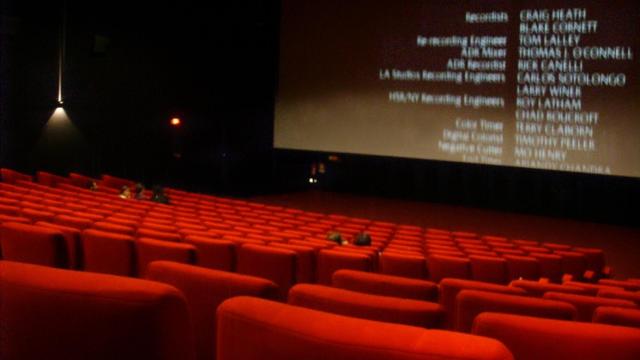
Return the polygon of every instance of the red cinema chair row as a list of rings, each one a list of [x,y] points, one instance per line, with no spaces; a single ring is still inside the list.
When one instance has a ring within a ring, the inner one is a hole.
[[[0,354],[3,360],[73,359],[143,359],[156,360],[195,359],[192,332],[185,297],[174,287],[154,282],[107,275],[80,272],[2,261],[0,267],[0,322],[2,337],[0,344]]]
[[[449,358],[462,359],[513,359],[511,353],[498,341],[464,334],[460,334],[354,318],[248,297],[238,297],[225,301],[218,309],[218,337],[217,360],[276,360],[302,359],[311,360],[332,359],[337,360],[370,359],[374,360],[443,359]]]
[[[524,316],[486,312],[478,315],[473,326],[473,334],[484,336],[496,339],[503,343],[513,354],[516,359],[523,360],[536,360],[540,359],[557,360],[571,359],[592,360],[630,360],[640,358],[640,330],[627,327],[537,318]]]

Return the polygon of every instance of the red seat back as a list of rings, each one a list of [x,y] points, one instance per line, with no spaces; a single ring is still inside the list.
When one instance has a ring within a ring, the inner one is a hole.
[[[635,329],[599,324],[591,324],[569,321],[555,320],[505,314],[485,313],[479,315],[476,319],[473,330],[473,334],[494,338],[505,344],[518,360],[564,360],[569,359],[592,360],[631,360],[640,358],[640,331]]]
[[[347,317],[254,298],[237,297],[226,301],[218,309],[218,360],[322,360],[326,359],[339,360],[365,359],[372,360],[431,360],[451,358],[462,360],[493,360],[512,359],[510,352],[501,344],[495,340],[435,330],[425,330],[420,328]]]
[[[339,270],[333,273],[332,282],[332,286],[344,289],[377,295],[388,296],[411,299],[429,301],[437,301],[438,297],[438,287],[435,283],[428,281],[374,273],[350,270]]]
[[[297,254],[291,250],[281,249],[260,245],[247,244],[240,247],[238,251],[237,268],[238,273],[260,277],[271,280],[279,286],[279,299],[285,300],[289,290],[296,282],[297,262]]]
[[[363,271],[373,271],[373,265],[369,255],[352,252],[345,252],[330,250],[321,250],[318,254],[317,280],[319,284],[323,284],[327,285],[331,284],[331,280],[334,272],[341,269],[347,269]]]
[[[183,292],[186,298],[194,329],[198,359],[205,360],[215,360],[216,338],[216,310],[219,304],[231,297],[244,295],[270,299],[275,299],[277,295],[277,286],[272,282],[266,279],[203,268],[194,266],[163,261],[152,262],[148,268],[147,278],[174,286]]]
[[[104,232],[98,230],[88,229],[83,232],[82,236],[82,240],[84,260],[83,262],[86,271],[125,276],[135,276],[137,273],[136,266],[135,243],[132,237],[120,234]]]
[[[288,300],[289,304],[348,316],[372,320],[416,326],[427,328],[436,328],[440,326],[443,313],[441,306],[436,303],[415,300],[368,294],[320,285],[304,284],[299,284],[290,289]]]
[[[525,294],[524,290],[512,287],[476,281],[460,279],[451,279],[447,278],[442,280],[440,283],[440,295],[439,297],[440,303],[446,311],[446,315],[445,328],[454,328],[456,321],[456,298],[459,292],[466,289],[473,290],[480,290],[498,293],[515,294]]]
[[[58,230],[27,224],[10,222],[2,224],[0,228],[0,249],[4,260],[35,264],[54,267],[65,268],[69,266],[69,253],[66,240],[62,232]]]
[[[500,294],[475,290],[463,290],[457,295],[456,302],[456,331],[470,332],[472,327],[473,322],[477,315],[484,312],[494,312],[516,314],[539,317],[567,320],[575,320],[577,316],[577,311],[575,307],[570,304],[564,302],[516,295]]]
[[[6,262],[0,262],[0,293],[2,336],[0,351],[3,360],[25,360],[48,359],[83,360],[131,359],[152,360],[194,359],[193,339],[184,296],[176,289],[165,284],[113,276],[47,268],[39,266]]]

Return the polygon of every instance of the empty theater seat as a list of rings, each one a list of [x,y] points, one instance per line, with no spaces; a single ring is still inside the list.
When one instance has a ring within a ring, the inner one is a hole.
[[[422,256],[413,255],[395,254],[391,252],[383,252],[379,259],[380,264],[379,269],[380,273],[410,278],[425,279],[427,278],[427,270],[425,258]]]
[[[136,242],[137,264],[138,273],[140,277],[144,277],[146,273],[147,267],[152,261],[164,260],[188,264],[195,264],[196,260],[196,249],[193,245],[182,243],[177,243],[151,239],[145,238],[141,238]]]
[[[510,283],[510,287],[511,286],[523,289],[530,295],[534,296],[541,297],[547,292],[557,292],[587,295],[591,293],[589,291],[583,288],[575,286],[549,283],[544,283],[536,281],[526,280],[515,280]]]
[[[640,358],[640,330],[616,326],[547,319],[505,314],[484,313],[477,316],[473,330],[473,334],[494,338],[505,344],[517,360],[564,360],[569,359],[592,360],[631,360]]]
[[[640,292],[633,292],[629,291],[604,289],[598,292],[597,296],[607,298],[622,299],[632,301],[639,305],[640,305]]]
[[[473,290],[479,290],[498,293],[502,293],[518,295],[523,295],[527,293],[524,290],[512,287],[502,285],[462,279],[451,279],[447,278],[442,280],[439,285],[440,290],[439,301],[446,313],[445,328],[454,328],[456,321],[456,298],[459,292],[466,289]]]
[[[181,237],[178,233],[172,232],[159,231],[146,228],[138,228],[137,233],[137,238],[150,238],[164,241],[179,242],[181,241]]]
[[[463,290],[456,296],[456,324],[455,328],[457,331],[470,332],[475,318],[478,314],[485,312],[494,312],[515,314],[531,316],[564,320],[575,320],[577,316],[577,311],[575,307],[570,304],[560,301],[556,301],[531,297],[505,294],[500,294],[475,290]]]
[[[427,301],[437,301],[438,297],[438,287],[435,283],[428,281],[360,271],[350,270],[339,270],[333,273],[332,282],[332,286],[349,290],[378,295],[387,296]]]
[[[184,240],[184,242],[192,245],[197,249],[197,265],[208,268],[226,271],[235,271],[236,267],[236,260],[237,246],[234,242],[227,240],[215,239],[207,237],[192,235],[187,235]]]
[[[598,285],[599,284],[607,286],[611,286],[620,287],[628,291],[640,291],[640,283],[638,283],[631,281],[626,281],[607,279],[601,279],[598,281]]]
[[[103,231],[122,234],[130,236],[135,236],[136,230],[133,226],[127,226],[123,224],[114,223],[106,221],[99,221],[92,224],[91,228]]]
[[[578,311],[578,315],[577,320],[581,321],[590,322],[593,317],[593,313],[598,306],[610,306],[632,308],[637,308],[634,302],[627,300],[606,298],[590,296],[551,292],[547,292],[544,296],[545,299],[549,299],[561,301],[574,305]]]
[[[471,276],[471,269],[470,260],[466,258],[437,255],[430,255],[428,259],[428,266],[430,278],[432,281],[439,282],[445,278],[469,279]]]
[[[70,215],[66,215],[62,214],[64,215],[59,215],[54,218],[51,222],[65,226],[76,228],[82,230],[89,228],[93,223],[93,221],[88,219],[74,216]]]
[[[585,254],[577,252],[569,251],[556,251],[553,253],[562,257],[562,263],[563,273],[572,275],[576,279],[580,279],[583,275],[587,268],[587,262]]]
[[[66,246],[68,253],[68,267],[72,269],[82,269],[82,254],[81,231],[75,228],[61,225],[44,222],[38,222],[34,225],[60,231],[63,235],[66,242]]]
[[[595,309],[592,321],[595,323],[599,323],[640,328],[640,310],[615,307],[601,306]]]
[[[3,360],[65,359],[70,360],[144,359],[153,360],[194,359],[193,339],[184,296],[174,287],[160,283],[99,274],[84,273],[9,262],[0,262],[0,291],[2,337],[0,352]]]
[[[106,232],[92,229],[83,231],[82,238],[83,253],[84,257],[83,262],[86,271],[102,273],[125,276],[135,276],[137,272],[136,267],[135,243],[132,237],[120,234]]]
[[[528,279],[533,280],[537,280],[540,276],[540,268],[539,261],[534,257],[528,256],[506,255],[504,257],[507,262],[507,268],[508,272],[509,280]]]
[[[507,283],[507,263],[505,259],[498,257],[481,256],[473,255],[469,257],[471,266],[472,280],[501,284]]]
[[[512,359],[510,352],[500,343],[491,339],[435,330],[426,330],[415,327],[366,320],[342,316],[249,297],[238,297],[225,301],[218,309],[218,360],[322,360],[326,359],[339,360],[369,359],[374,360],[400,360],[473,359],[477,360],[502,359]]]
[[[373,265],[371,261],[371,257],[366,255],[352,252],[345,252],[330,250],[322,250],[318,253],[317,272],[317,281],[321,284],[330,285],[332,280],[331,280],[334,272],[341,269],[347,269],[363,271],[373,271]]]
[[[287,244],[277,242],[273,242],[269,245],[278,248],[295,251],[297,255],[297,262],[296,283],[314,283],[316,278],[316,252],[313,248],[304,246]]]
[[[69,267],[69,253],[66,240],[63,233],[59,230],[21,223],[8,222],[3,224],[0,228],[0,252],[4,260],[35,264],[63,268]]]
[[[291,288],[288,298],[288,304],[349,316],[372,320],[431,328],[436,328],[440,326],[443,313],[441,306],[436,303],[392,297],[368,294],[320,285],[300,284]]]
[[[562,257],[558,255],[547,253],[530,253],[529,256],[537,259],[539,264],[540,276],[548,279],[553,282],[560,282],[563,275]]]
[[[238,249],[237,268],[237,272],[242,274],[256,276],[271,280],[278,285],[279,299],[286,300],[289,289],[296,283],[297,261],[297,255],[295,251],[260,245],[247,244]]]
[[[614,286],[598,284],[594,284],[576,281],[567,281],[562,283],[564,284],[562,285],[568,285],[573,286],[580,287],[588,291],[590,294],[595,296],[600,290],[608,289],[609,290],[623,290],[623,288]]]
[[[275,299],[278,294],[277,287],[273,282],[261,278],[202,268],[194,266],[163,261],[157,261],[150,264],[147,273],[147,278],[156,281],[165,283],[174,286],[184,293],[190,313],[196,341],[197,358],[203,360],[215,360],[216,338],[216,310],[219,304],[231,297],[244,295],[270,299]]]
[[[0,168],[0,178],[4,183],[11,184],[15,184],[16,182],[21,180],[30,182],[33,181],[33,177],[29,175],[18,172],[14,170],[5,168]]]

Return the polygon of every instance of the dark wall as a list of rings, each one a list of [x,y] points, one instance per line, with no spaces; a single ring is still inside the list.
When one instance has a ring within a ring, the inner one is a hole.
[[[62,16],[61,1],[45,5],[12,0],[11,14],[20,24],[8,43],[10,69],[10,122],[4,127],[10,134],[10,160],[2,163],[28,171],[43,168],[62,173],[73,170],[96,175],[105,172],[143,180],[149,183],[160,182],[213,191],[232,192],[241,190],[247,176],[261,166],[268,172],[268,161],[252,161],[266,157],[270,160],[272,112],[276,72],[278,11],[276,2],[257,0],[201,3],[175,2],[136,2],[119,0],[100,3],[71,0],[67,3],[67,30],[64,92],[66,109],[79,134],[64,151],[43,145],[44,126],[55,106],[59,28]],[[184,125],[177,129],[169,126],[169,119],[179,115]]]
[[[4,12],[0,64],[0,164],[31,172],[41,168],[63,173],[73,170],[94,175],[109,173],[154,183],[177,185],[193,190],[238,195],[305,190],[312,186],[330,190],[449,203],[638,226],[640,180],[509,168],[340,154],[340,161],[327,161],[330,154],[272,150],[273,107],[277,81],[279,2],[275,0],[250,0],[210,3],[125,1],[100,2],[67,0],[67,47],[64,90],[66,109],[77,129],[73,136],[62,143],[48,141],[45,125],[55,106],[58,46],[62,1],[42,2],[18,0],[0,0]],[[308,184],[311,163],[326,163],[326,174],[319,174],[320,184]],[[167,122],[174,116],[182,117],[184,124],[180,129],[171,128]]]

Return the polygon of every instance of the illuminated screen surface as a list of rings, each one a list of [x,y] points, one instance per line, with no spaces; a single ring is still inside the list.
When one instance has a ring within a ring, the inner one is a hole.
[[[591,1],[566,1],[360,0],[283,0],[281,34],[279,97],[276,104],[274,143],[275,148],[362,154],[499,165],[623,176],[640,177],[640,120],[638,48],[640,40],[640,8],[635,0]]]

